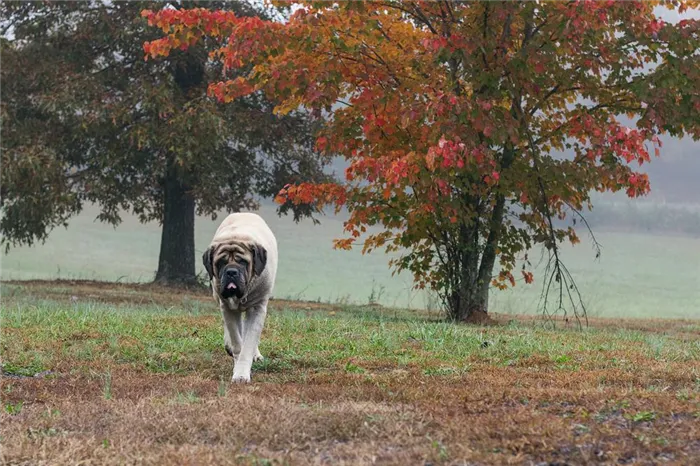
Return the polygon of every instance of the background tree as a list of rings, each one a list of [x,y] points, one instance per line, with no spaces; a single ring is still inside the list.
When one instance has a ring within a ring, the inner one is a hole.
[[[515,285],[514,268],[534,244],[542,244],[551,254],[544,285],[545,311],[551,285],[559,283],[557,309],[568,296],[578,312],[575,285],[560,259],[558,246],[561,241],[579,242],[574,227],[590,203],[589,192],[625,190],[633,198],[649,191],[647,175],[634,172],[630,164],[649,162],[652,146],[658,155],[658,133],[700,136],[699,21],[666,24],[653,13],[658,4],[684,11],[689,2],[625,2],[603,1],[536,2],[376,2],[304,2],[285,25],[202,10],[145,12],[150,24],[163,28],[167,35],[144,46],[149,56],[163,56],[206,37],[225,37],[227,43],[215,54],[231,71],[247,70],[236,78],[210,87],[210,92],[223,101],[232,101],[260,90],[277,102],[277,111],[284,113],[302,105],[320,112],[340,103],[318,135],[317,148],[346,157],[350,163],[344,184],[301,183],[281,191],[279,200],[346,206],[351,213],[345,227],[350,237],[336,242],[337,247],[348,248],[373,224],[385,229],[364,239],[363,252],[380,247],[403,251],[395,266],[413,272],[417,287],[429,286],[439,292],[452,319],[466,319],[476,310],[487,310],[489,286]],[[523,265],[522,280],[532,282],[533,274]],[[623,126],[619,115],[626,115],[637,127]]]
[[[206,97],[206,87],[221,75],[221,65],[208,60],[207,51],[215,43],[206,40],[189,49],[172,53],[168,60],[144,62],[142,43],[158,36],[140,15],[141,9],[164,3],[86,1],[82,2],[4,2],[0,5],[2,34],[2,217],[0,227],[6,246],[44,240],[54,226],[64,225],[88,203],[100,205],[99,220],[118,225],[122,209],[135,213],[142,222],[155,221],[162,223],[162,237],[156,281],[165,284],[195,283],[194,214],[217,216],[216,212],[255,208],[257,197],[273,197],[285,183],[327,179],[313,147],[312,122],[302,111],[278,117],[272,114],[273,107],[261,94],[252,94],[226,106]],[[255,9],[245,2],[204,2],[214,8],[231,8],[239,17],[270,17],[274,9]],[[296,219],[312,214],[314,208],[286,203],[279,213],[293,212]],[[196,6],[197,2],[169,2],[172,9]]]

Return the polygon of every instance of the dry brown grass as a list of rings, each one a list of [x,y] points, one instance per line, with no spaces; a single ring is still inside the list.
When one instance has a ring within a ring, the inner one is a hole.
[[[567,354],[566,367],[539,350],[504,364],[478,355],[468,356],[469,371],[434,375],[430,370],[445,363],[421,341],[402,342],[400,351],[416,353],[414,362],[399,366],[390,358],[362,354],[355,360],[363,371],[348,370],[344,360],[321,367],[294,364],[280,371],[260,371],[250,386],[233,386],[218,379],[229,376],[228,358],[220,351],[204,371],[205,362],[181,373],[154,373],[142,364],[109,362],[98,354],[91,362],[58,357],[49,377],[3,378],[0,383],[4,408],[2,415],[2,462],[6,464],[266,464],[372,464],[700,464],[700,366],[697,358],[654,357],[638,343],[607,351],[579,350]],[[145,294],[130,287],[80,283],[71,287],[71,295],[110,302],[145,303]],[[699,325],[691,321],[624,321],[636,331],[697,343]],[[3,360],[18,347],[5,342],[32,341],[31,328],[3,328]],[[178,324],[203,331],[219,325],[215,317],[211,315],[182,316]],[[102,338],[96,329],[71,333],[70,341],[46,342],[57,353],[63,345]],[[148,288],[148,299],[166,304],[180,302],[184,296]],[[327,313],[329,307],[304,303],[277,303],[277,307],[290,307]],[[506,326],[478,330],[494,341],[507,333]],[[615,332],[594,334],[592,341],[606,343]],[[598,319],[592,323],[606,330],[613,321]],[[270,339],[281,338],[273,322]],[[48,290],[46,283],[21,285]],[[104,373],[109,368],[112,383],[105,382]],[[186,299],[211,299],[197,293]],[[22,403],[20,410],[7,409]],[[127,337],[119,345],[130,343]]]

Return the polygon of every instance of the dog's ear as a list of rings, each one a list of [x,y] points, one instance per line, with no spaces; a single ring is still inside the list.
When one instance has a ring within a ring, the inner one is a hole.
[[[203,264],[209,276],[209,280],[213,279],[214,274],[213,265],[213,260],[215,248],[212,246],[205,250],[203,254]]]
[[[255,274],[259,276],[263,271],[266,265],[267,261],[267,252],[265,248],[261,246],[256,244],[251,247],[253,254],[253,270]]]

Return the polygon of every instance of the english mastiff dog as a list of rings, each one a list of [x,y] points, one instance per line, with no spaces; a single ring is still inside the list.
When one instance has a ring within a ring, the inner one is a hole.
[[[203,255],[204,266],[208,273],[214,297],[217,301],[223,315],[224,339],[225,349],[234,361],[232,383],[248,383],[251,379],[251,366],[254,361],[263,359],[258,347],[267,312],[267,307],[274,285],[278,261],[278,254],[276,238],[266,223],[259,215],[252,213],[235,213],[228,216],[218,228],[208,248]]]

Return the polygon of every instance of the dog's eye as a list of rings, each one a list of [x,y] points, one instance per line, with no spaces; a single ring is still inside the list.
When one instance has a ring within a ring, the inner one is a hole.
[[[224,259],[220,259],[216,264],[217,270],[222,270],[227,265],[227,261]]]
[[[247,268],[248,262],[245,258],[239,258],[237,261],[239,264]]]

